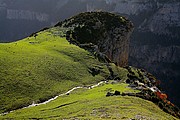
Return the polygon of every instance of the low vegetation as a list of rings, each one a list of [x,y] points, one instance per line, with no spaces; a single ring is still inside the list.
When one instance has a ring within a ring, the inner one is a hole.
[[[21,108],[30,104],[34,101],[36,103],[42,102],[50,98],[66,91],[76,86],[80,86],[93,84],[98,82],[102,80],[106,80],[110,75],[109,71],[106,64],[100,62],[90,53],[70,43],[63,37],[66,30],[58,27],[57,28],[53,28],[33,34],[29,37],[19,41],[11,43],[1,43],[0,46],[0,95],[0,113]],[[118,73],[121,79],[126,79],[127,70],[120,67]],[[98,73],[94,75],[91,70],[98,70]]]
[[[97,119],[95,120],[104,119],[123,119],[127,120],[132,119],[142,119],[163,120],[175,120],[177,119],[168,114],[164,112],[153,103],[142,99],[141,98],[125,96],[118,96],[106,97],[106,93],[109,92],[113,92],[116,90],[121,92],[126,92],[137,93],[138,91],[130,89],[132,88],[126,87],[129,85],[122,83],[113,83],[112,85],[110,81],[108,84],[105,84],[92,89],[79,89],[73,92],[68,95],[63,96],[47,104],[29,108],[18,110],[6,115],[2,116],[0,116],[0,118],[5,119],[11,119],[11,118],[19,120],[20,119],[86,119],[90,120]]]
[[[78,42],[82,44],[85,43],[92,43],[97,45],[99,42],[107,37],[106,32],[112,30],[116,28],[124,28],[124,31],[121,32],[128,31],[133,28],[133,24],[126,18],[112,13],[104,12],[84,12],[86,13],[81,13],[76,16],[73,17],[63,21],[64,22],[60,22],[54,26],[56,27],[58,26],[66,28],[70,28],[72,30],[69,30],[68,35],[72,35],[72,39],[74,39],[78,41]]]
[[[20,41],[12,43],[0,43],[0,84],[0,112],[4,112],[23,107],[30,104],[34,101],[38,103],[43,101],[49,98],[65,91],[73,87],[82,85],[87,84],[97,83],[97,82],[105,79],[109,74],[108,70],[104,64],[99,62],[90,54],[86,51],[74,45],[70,45],[65,38],[56,37],[55,35],[47,31],[38,33],[37,36],[29,37]],[[101,69],[99,75],[93,76],[88,72],[89,68],[97,67],[98,65]]]

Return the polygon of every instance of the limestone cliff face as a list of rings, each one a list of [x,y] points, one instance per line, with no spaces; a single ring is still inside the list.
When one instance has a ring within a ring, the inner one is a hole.
[[[12,20],[36,20],[40,22],[47,22],[49,19],[49,15],[44,13],[40,13],[32,11],[26,10],[19,10],[7,9],[7,14],[6,18]]]
[[[119,27],[116,28],[112,29],[108,31],[104,32],[104,35],[101,40],[100,38],[99,41],[97,38],[97,43],[95,41],[95,44],[97,44],[100,50],[100,52],[101,52],[107,56],[108,58],[119,66],[126,66],[128,64],[129,48],[129,38],[130,36],[132,31],[125,31],[125,28]]]
[[[118,1],[114,1],[115,5],[114,11],[123,14],[127,16],[132,20],[135,25],[135,29],[131,39],[130,56],[129,63],[138,67],[141,67],[146,69],[154,74],[156,74],[159,79],[165,80],[162,82],[167,82],[171,80],[177,81],[179,78],[179,70],[178,66],[180,65],[179,60],[180,53],[178,52],[180,43],[179,41],[180,35],[179,28],[180,30],[180,2],[177,0],[170,1],[166,0],[162,1],[163,0],[147,0],[143,1],[139,0],[131,0],[123,2]],[[167,76],[162,78],[161,76]]]
[[[180,54],[180,46],[168,46],[168,47],[157,45],[158,46],[150,45],[143,45],[145,46],[141,46],[137,48],[138,47],[133,47],[131,51],[130,52],[135,55],[135,54],[139,53],[139,55],[135,56],[139,59],[143,59],[145,57],[147,61],[149,62],[147,63],[160,62],[164,62],[169,61],[169,63],[178,63],[180,60],[180,56],[177,55]],[[153,52],[150,51],[154,50],[153,51]],[[144,57],[142,57],[143,55]]]
[[[132,27],[130,31],[125,31],[124,28],[118,28],[118,27],[112,30],[108,31],[107,31],[106,35],[108,36],[97,45],[100,46],[102,52],[106,54],[110,60],[111,59],[114,62],[119,66],[127,66],[128,64],[129,48],[129,38],[131,34],[132,30]]]
[[[127,15],[137,15],[144,11],[148,11],[152,9],[154,6],[154,0],[142,0],[144,1],[140,0],[126,0],[128,1],[122,0],[114,0],[113,3],[117,5],[115,6],[114,10],[115,12],[119,12]]]
[[[179,99],[180,95],[178,94],[179,90],[179,85],[180,85],[179,81],[180,75],[179,73],[180,69],[180,61],[179,57],[180,55],[179,48],[180,44],[179,40],[180,36],[180,1],[176,0],[171,1],[165,0],[143,0],[145,1],[139,0],[130,0],[122,2],[123,1],[114,1],[115,4],[114,11],[123,14],[128,17],[134,22],[135,28],[131,38],[130,47],[130,51],[129,64],[138,67],[143,68],[147,70],[152,73],[161,80],[163,89],[168,93],[172,101],[177,104],[180,105]]]
[[[180,106],[180,102],[179,100],[180,96],[179,91],[179,85],[180,85],[179,81],[180,77],[179,70],[180,72],[180,60],[179,58],[180,54],[179,50],[180,43],[179,39],[180,39],[180,0],[170,0],[172,1],[166,0],[110,0],[109,5],[114,4],[114,7],[112,11],[122,14],[126,16],[134,22],[135,28],[130,40],[129,65],[135,66],[139,68],[143,68],[154,74],[157,78],[161,80],[161,84],[163,88],[168,94],[171,100],[175,103]]]
[[[149,31],[156,34],[161,35],[171,35],[173,37],[180,37],[178,32],[176,31],[172,31],[172,28],[175,27],[180,27],[180,2],[173,2],[171,3],[163,3],[165,4],[159,3],[159,4],[157,3],[156,7],[153,7],[157,10],[156,11],[149,19],[144,19],[144,20],[141,25],[137,28],[141,31]]]
[[[15,0],[0,0],[0,22],[3,24],[0,24],[0,42],[4,41],[7,42],[16,40],[21,39],[40,29],[46,26],[50,26],[51,22],[53,22],[51,19],[51,13],[50,6],[55,6],[50,3],[53,1],[41,0],[37,1],[19,0],[13,1]]]
[[[173,45],[171,46],[151,45],[143,45],[145,46],[132,47],[130,51],[131,52],[130,59],[133,59],[135,65],[143,68],[143,67],[147,68],[151,71],[154,71],[155,74],[163,75],[165,78],[165,76],[173,80],[172,75],[175,77],[175,76],[179,76],[178,67],[179,67],[180,55],[179,57],[180,51],[180,47],[178,46]],[[139,61],[141,61],[141,63],[139,66]]]
[[[163,35],[169,34],[169,35],[178,36],[177,32],[175,35],[173,35],[174,31],[171,31],[170,27],[179,27],[180,25],[180,2],[177,0],[170,1],[166,0],[143,0],[130,0],[126,1],[122,0],[113,0],[111,1],[115,4],[114,11],[119,13],[124,14],[132,18],[133,19],[136,17],[142,17],[140,18],[135,18],[139,20],[140,21],[135,20],[136,26],[139,31],[149,31],[156,34]]]
[[[106,55],[109,59],[115,63],[120,66],[126,66],[128,62],[129,46],[129,39],[130,35],[132,32],[133,28],[133,24],[128,20],[124,17],[110,13],[106,12],[85,12],[87,13],[82,13],[63,22],[57,24],[56,26],[66,27],[71,28],[72,35],[72,39],[73,39],[77,40],[80,44],[91,43],[97,45],[100,52]]]

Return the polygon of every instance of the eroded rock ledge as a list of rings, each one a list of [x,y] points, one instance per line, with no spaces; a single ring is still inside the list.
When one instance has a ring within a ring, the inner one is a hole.
[[[127,66],[128,62],[129,46],[129,38],[133,30],[133,26],[132,22],[127,19],[127,18],[114,14],[106,12],[85,12],[66,20],[55,25],[55,27],[59,27],[68,28],[71,30],[67,31],[67,36],[66,36],[69,41],[75,44],[86,44],[91,43],[98,46],[98,50],[102,53],[105,54],[108,58],[119,66]]]

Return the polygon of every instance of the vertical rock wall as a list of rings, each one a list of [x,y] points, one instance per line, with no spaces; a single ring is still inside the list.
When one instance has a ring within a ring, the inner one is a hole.
[[[88,43],[92,43],[98,46],[100,52],[107,56],[108,58],[119,66],[127,66],[128,62],[129,48],[129,38],[133,30],[133,24],[126,18],[119,15],[114,14],[106,12],[85,12],[87,13],[82,13],[69,19],[64,21],[64,22],[57,24],[57,26],[74,28],[73,29],[73,34],[74,38],[72,39],[76,39],[80,44]]]
[[[132,28],[128,31],[124,30],[126,29],[122,27],[118,27],[113,29],[109,31],[108,30],[106,34],[107,34],[106,38],[101,41],[98,45],[100,47],[100,51],[105,54],[107,55],[107,57],[119,66],[127,66],[128,64],[129,48],[129,38],[131,34],[133,29]]]

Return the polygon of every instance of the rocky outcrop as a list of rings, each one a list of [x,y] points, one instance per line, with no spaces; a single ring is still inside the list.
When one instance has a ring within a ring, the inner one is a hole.
[[[145,69],[152,73],[161,80],[161,84],[163,88],[168,94],[173,102],[180,105],[179,99],[180,95],[178,94],[180,82],[179,84],[180,73],[179,75],[180,67],[180,61],[179,57],[180,55],[179,48],[180,44],[179,40],[180,36],[180,7],[180,2],[177,0],[170,1],[166,0],[139,0],[117,1],[117,0],[113,2],[115,3],[114,11],[118,13],[124,14],[124,15],[129,17],[133,22],[135,26],[135,28],[131,38],[130,47],[130,51],[129,64],[136,67]]]
[[[129,41],[130,33],[131,35],[133,29],[133,25],[129,20],[124,17],[110,13],[106,12],[85,12],[87,13],[82,13],[63,22],[58,23],[56,26],[63,27],[67,27],[71,29],[69,32],[72,35],[67,35],[73,37],[71,39],[77,40],[80,44],[91,43],[92,43],[98,46],[98,48],[101,53],[106,55],[109,59],[115,63],[120,66],[126,66],[128,62],[129,46]]]

